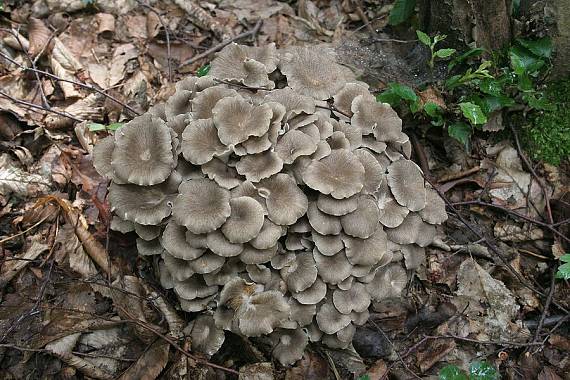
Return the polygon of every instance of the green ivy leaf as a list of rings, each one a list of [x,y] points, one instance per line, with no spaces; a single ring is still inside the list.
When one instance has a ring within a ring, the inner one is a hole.
[[[516,74],[520,76],[526,74],[532,75],[537,72],[543,67],[545,63],[542,59],[538,58],[526,49],[518,46],[510,47],[509,54],[512,69]]]
[[[503,108],[512,106],[516,103],[513,99],[506,96],[484,96],[483,98],[479,98],[476,102],[483,112],[486,115],[493,112]]]
[[[455,58],[449,63],[448,68],[450,70],[451,70],[457,65],[465,61],[470,58],[474,57],[479,56],[484,52],[485,52],[485,49],[479,48],[473,48],[475,49],[471,49],[466,52]]]
[[[454,75],[445,81],[445,84],[444,84],[447,89],[452,90],[457,87],[461,85],[461,83],[460,81],[462,77],[462,75]]]
[[[94,132],[106,130],[106,126],[102,124],[98,123],[91,123],[87,125],[88,129],[92,132]]]
[[[457,122],[452,124],[448,126],[448,135],[453,138],[459,141],[465,147],[466,151],[470,151],[470,140],[472,129],[467,123],[461,122]]]
[[[125,124],[121,123],[113,123],[109,125],[106,128],[111,131],[115,131],[122,127]]]
[[[431,44],[431,40],[429,36],[425,33],[419,30],[416,30],[416,33],[418,38],[421,43],[427,46],[430,46]]]
[[[467,118],[472,124],[477,125],[485,124],[487,122],[487,118],[479,106],[473,103],[469,102],[463,102],[458,104],[465,118]]]
[[[495,367],[484,361],[476,361],[471,363],[469,371],[470,376],[469,379],[472,380],[497,380],[501,378]]]
[[[390,83],[388,86],[394,93],[404,100],[415,101],[419,98],[418,97],[412,88],[409,87],[409,86],[398,83]]]
[[[456,51],[456,49],[448,48],[444,49],[437,50],[434,54],[435,56],[439,58],[447,58],[454,54]]]
[[[523,46],[531,52],[537,56],[543,58],[550,58],[552,54],[553,50],[553,46],[552,41],[550,37],[546,37],[535,40],[530,40],[518,39],[517,42]]]
[[[357,378],[357,380],[370,380],[370,376],[367,374],[365,374]]]
[[[447,37],[447,35],[443,34],[438,34],[434,36],[434,45],[441,41],[445,40]]]
[[[202,77],[207,75],[211,67],[209,63],[202,66],[198,69],[196,73],[197,77]]]
[[[431,119],[431,124],[437,126],[442,126],[444,123],[444,121],[441,108],[436,104],[432,102],[428,102],[424,104],[423,108],[425,112],[432,120]]]
[[[401,102],[402,101],[401,97],[392,90],[388,89],[381,93],[376,96],[376,99],[378,102],[387,103],[394,107],[398,106]]]
[[[464,371],[461,370],[461,369],[454,365],[447,365],[441,369],[438,376],[439,380],[468,380],[468,379]]]
[[[416,0],[396,0],[391,11],[389,17],[389,21],[388,19],[390,25],[398,25],[404,22],[411,16],[414,11],[416,4]]]
[[[479,82],[479,90],[484,93],[490,95],[497,96],[501,96],[503,93],[503,88],[502,83],[495,79],[487,78],[483,79]]]
[[[559,258],[560,261],[565,263],[559,267],[557,272],[556,274],[556,278],[567,280],[569,280],[570,278],[570,254],[565,254]]]

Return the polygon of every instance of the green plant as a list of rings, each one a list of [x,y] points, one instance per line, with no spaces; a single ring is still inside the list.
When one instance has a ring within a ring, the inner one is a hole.
[[[441,369],[439,373],[439,380],[497,380],[501,378],[495,367],[484,361],[476,361],[471,363],[469,370],[469,374],[454,365],[449,365]]]
[[[413,14],[416,4],[416,0],[396,0],[393,5],[391,12],[390,12],[388,21],[390,25],[398,25],[406,21]]]
[[[108,125],[106,125],[98,123],[90,123],[89,125],[88,123],[88,128],[91,132],[104,131],[113,131],[113,132],[117,130],[123,126],[123,123],[112,123]]]
[[[432,39],[425,33],[419,30],[416,30],[416,33],[420,42],[425,46],[429,47],[430,51],[430,59],[428,63],[430,69],[433,69],[435,60],[436,58],[445,59],[451,57],[457,50],[450,48],[436,49],[437,44],[442,41],[448,36],[445,35],[437,34]]]
[[[208,74],[209,71],[211,66],[210,65],[208,62],[207,64],[206,64],[202,66],[197,70],[196,75],[198,77],[202,77]]]
[[[556,274],[556,278],[567,280],[569,280],[570,278],[570,254],[567,253],[559,258],[559,259],[563,264],[560,265],[558,269]]]

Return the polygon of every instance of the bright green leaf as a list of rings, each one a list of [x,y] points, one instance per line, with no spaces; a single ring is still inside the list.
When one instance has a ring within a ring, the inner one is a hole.
[[[445,81],[445,84],[444,84],[447,89],[451,90],[461,85],[462,84],[460,80],[461,80],[463,76],[461,75],[454,75]]]
[[[455,58],[449,63],[448,68],[450,70],[457,65],[465,61],[470,58],[478,56],[480,56],[485,50],[481,48],[473,48],[475,49],[471,49],[466,52]]]
[[[381,93],[376,96],[376,99],[378,102],[387,103],[394,107],[398,106],[401,102],[402,98],[391,89],[388,89]]]
[[[411,102],[409,107],[411,112],[415,114],[416,113],[421,110],[421,105],[419,99],[418,99],[415,101]]]
[[[357,380],[370,380],[370,376],[367,374],[365,374],[359,377],[358,378]]]
[[[107,130],[114,131],[118,130],[120,128],[125,124],[122,123],[113,123],[107,126]]]
[[[458,104],[465,118],[467,118],[472,124],[477,125],[484,124],[487,122],[487,118],[479,106],[473,103],[469,102],[463,102]]]
[[[485,96],[481,98],[478,98],[476,103],[480,107],[484,114],[488,114],[506,107],[514,106],[515,102],[513,99],[506,96]]]
[[[559,267],[557,272],[556,274],[556,278],[567,280],[569,280],[570,278],[570,254],[565,254],[559,258],[560,261],[565,263]]]
[[[445,48],[447,49],[442,49],[438,50],[434,53],[436,57],[441,58],[447,58],[454,54],[456,51],[455,49],[449,48]]]
[[[553,50],[553,46],[552,41],[550,37],[546,37],[535,40],[527,40],[521,39],[517,40],[520,44],[533,53],[539,57],[546,58],[550,58],[552,54]]]
[[[468,380],[468,379],[464,371],[461,370],[461,369],[454,365],[447,365],[440,370],[439,375],[439,380]]]
[[[402,99],[412,101],[416,101],[418,97],[412,88],[409,87],[409,86],[398,83],[389,83],[389,88]]]
[[[434,45],[441,41],[445,40],[447,37],[447,35],[443,34],[436,34],[438,35],[434,36]]]
[[[425,112],[431,119],[431,124],[437,126],[442,126],[444,123],[444,119],[443,117],[441,108],[436,104],[432,102],[428,102],[424,104],[423,108]]]
[[[389,21],[388,19],[390,25],[398,25],[404,22],[413,14],[416,4],[416,0],[396,0],[391,11],[389,17]]]
[[[431,40],[429,36],[425,33],[419,30],[416,30],[416,33],[420,42],[425,45],[428,46],[432,45],[431,44]]]
[[[490,95],[497,96],[501,96],[503,92],[502,83],[497,80],[493,78],[484,78],[486,79],[482,79],[479,83],[479,90],[484,93]]]
[[[448,135],[462,143],[466,150],[466,151],[470,151],[470,140],[472,129],[467,123],[459,122],[451,124],[448,128]]]
[[[484,361],[476,361],[471,363],[469,371],[469,380],[497,380],[501,378],[495,367],[488,363]]]
[[[532,74],[537,72],[544,66],[545,62],[541,59],[536,57],[529,51],[524,48],[517,46],[513,46],[509,51],[509,55],[512,69],[516,74],[520,76],[526,74]]]
[[[106,126],[102,124],[98,123],[91,123],[86,127],[92,132],[94,132],[106,130]]]
[[[202,77],[207,75],[210,69],[210,65],[209,63],[202,66],[198,69],[196,73],[197,77]]]

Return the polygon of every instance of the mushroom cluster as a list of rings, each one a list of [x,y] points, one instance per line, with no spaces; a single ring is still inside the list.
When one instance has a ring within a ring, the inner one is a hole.
[[[176,90],[166,103],[156,105],[99,143],[94,150],[94,166],[111,180],[108,198],[115,215],[110,228],[123,232],[135,231],[139,254],[158,256],[161,285],[176,292],[183,310],[200,314],[188,327],[194,349],[212,355],[222,346],[225,330],[249,337],[267,336],[273,344],[273,356],[285,365],[300,359],[308,342],[320,342],[335,348],[349,347],[357,325],[367,322],[370,304],[401,295],[407,280],[407,270],[417,268],[424,257],[424,249],[436,236],[436,226],[447,218],[443,202],[424,181],[420,168],[409,159],[411,147],[399,117],[389,105],[377,102],[365,83],[357,81],[351,71],[336,62],[334,52],[326,48],[293,47],[277,51],[274,45],[251,47],[230,44],[217,55],[207,76],[186,78],[176,84]]]

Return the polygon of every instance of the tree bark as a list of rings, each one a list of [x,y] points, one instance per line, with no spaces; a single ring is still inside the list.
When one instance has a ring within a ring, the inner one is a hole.
[[[561,78],[570,75],[570,2],[567,0],[549,0],[545,10],[545,18],[553,17],[555,25],[550,32],[553,38],[554,46],[555,50],[553,62],[553,71],[552,73],[555,78]]]

